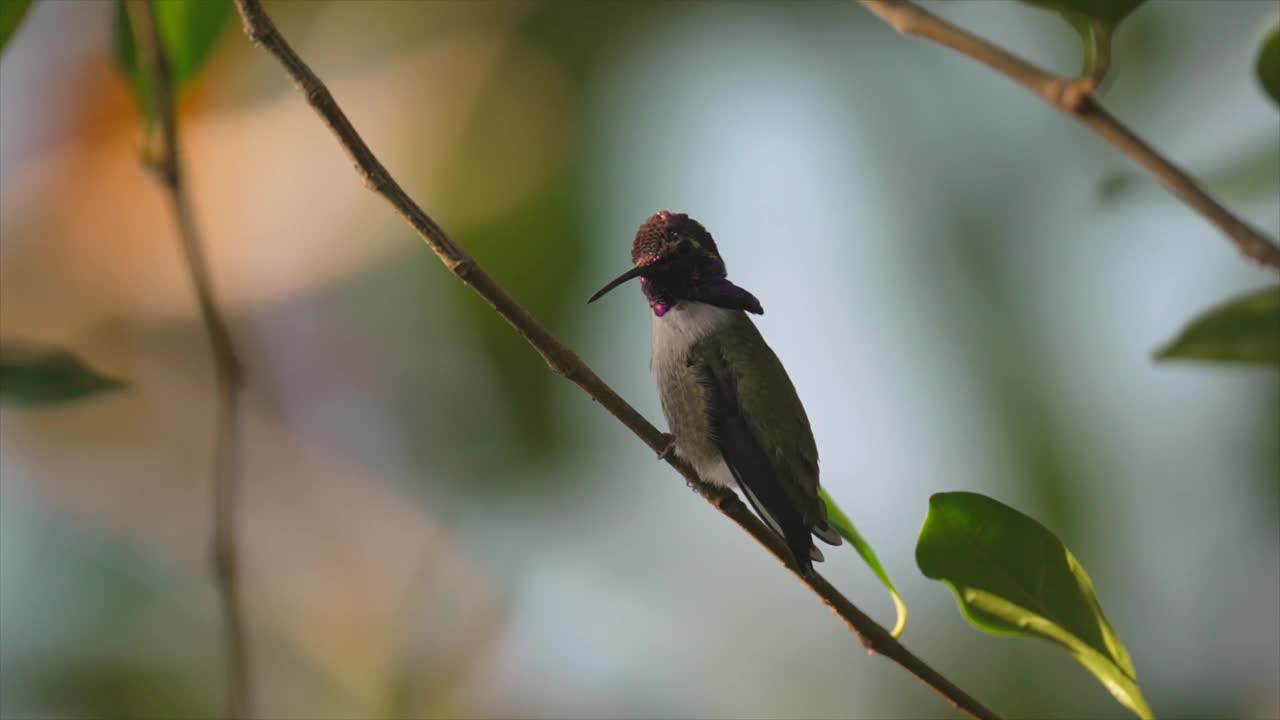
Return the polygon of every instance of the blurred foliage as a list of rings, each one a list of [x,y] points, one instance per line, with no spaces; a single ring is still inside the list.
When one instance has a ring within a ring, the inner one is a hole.
[[[538,2],[521,24],[519,36],[551,53],[568,72],[574,87],[585,92],[594,74],[607,65],[606,59],[617,51],[619,44],[633,35],[664,8],[664,3],[648,0],[636,0],[625,2],[585,3]]]
[[[158,30],[169,60],[170,81],[174,90],[181,90],[195,75],[208,58],[233,12],[232,0],[148,0],[152,5]],[[145,115],[151,116],[151,82],[147,75],[146,65],[138,60],[132,28],[123,0],[115,0],[114,41],[116,61],[128,78]]]
[[[1234,154],[1216,165],[1198,169],[1194,174],[1208,190],[1228,197],[1243,199],[1270,199],[1280,192],[1280,138],[1266,137]],[[1148,174],[1129,168],[1107,172],[1098,183],[1098,196],[1104,202],[1110,204],[1129,199],[1137,190],[1158,189],[1158,182]]]
[[[515,24],[498,63],[443,170],[448,179],[429,207],[478,261],[557,335],[572,338],[582,311],[581,289],[598,251],[624,257],[617,243],[590,236],[588,220],[600,212],[577,132],[611,56],[639,35],[678,27],[651,22],[662,14],[721,12],[720,7],[675,8],[657,3],[541,3],[519,5],[472,3],[375,3],[386,26],[355,32],[370,48],[354,51],[340,40],[340,60],[382,60],[462,29]],[[359,370],[341,376],[357,390],[314,389],[352,416],[371,406],[386,415],[366,418],[369,437],[411,457],[405,474],[439,486],[455,476],[474,514],[493,512],[495,482],[524,486],[531,475],[554,479],[528,491],[557,502],[571,495],[565,483],[580,477],[564,458],[584,454],[563,401],[566,386],[485,302],[444,274],[428,254],[415,247],[323,290],[291,299],[278,318],[287,326],[301,304],[325,318],[321,356],[359,347]],[[958,281],[965,291],[934,296],[942,322],[962,327],[950,347],[968,348],[973,356],[951,358],[958,378],[979,388],[992,432],[1004,436],[1010,472],[1041,516],[1069,537],[1089,537],[1092,527],[1080,486],[1090,480],[1076,450],[1063,447],[1069,424],[1062,400],[1045,380],[1054,373],[1032,357],[1034,325],[1009,262],[1009,248],[1019,241],[1009,210],[1031,206],[1033,188],[1024,179],[1042,171],[1043,159],[1001,164],[1012,175],[951,176],[937,208],[955,242],[906,246],[928,288]],[[934,494],[916,553],[922,572],[951,586],[970,621],[988,632],[1049,638],[1067,649],[1136,714],[1149,717],[1127,653],[1102,613],[1088,576],[1057,537],[1033,519],[979,494]],[[129,655],[129,639],[99,628],[120,656],[28,663],[19,682],[45,706],[98,717],[211,716],[218,704],[200,671]],[[1195,323],[1161,355],[1280,364],[1280,290],[1267,290],[1217,308]],[[451,691],[477,669],[489,637],[466,648],[434,647],[428,657],[406,652],[392,663],[383,711],[391,718],[423,711],[444,716],[462,713]],[[61,351],[11,354],[0,345],[0,403],[37,404],[72,400],[123,386]],[[211,54],[232,13],[231,0],[165,0],[154,4],[178,89],[189,82]],[[1094,22],[1114,30],[1143,0],[1023,0],[1063,15],[1085,40],[1086,58],[1095,49]],[[1272,143],[1225,168],[1209,186],[1274,189],[1280,144]],[[899,615],[895,635],[905,626],[906,608],[883,566],[851,521],[824,492],[832,523],[889,590]],[[121,3],[114,4],[116,58],[148,115],[150,92]],[[1257,74],[1264,88],[1280,102],[1280,29],[1275,29],[1258,55]],[[278,3],[292,38],[323,24],[327,4]],[[1007,696],[1041,692],[1036,668],[1016,665],[995,673]],[[0,52],[30,3],[0,0]],[[475,372],[488,387],[455,386],[449,361],[479,359]],[[1110,175],[1103,183],[1103,198],[1116,200],[1135,185],[1135,174]],[[317,444],[339,448],[338,457],[360,454],[344,427]],[[107,609],[113,623],[138,607],[100,596],[84,606]],[[807,33],[828,22],[832,6],[813,4]],[[533,533],[521,525],[501,537],[533,546]],[[96,564],[113,576],[84,581],[108,585],[121,574],[109,559]],[[627,599],[605,588],[601,605],[625,605]],[[431,98],[423,112],[443,111],[450,98]],[[255,399],[273,402],[271,386],[256,386]],[[797,14],[776,7],[772,18],[794,20]],[[451,522],[449,509],[437,503],[432,509]],[[533,59],[545,74],[524,74]],[[344,406],[356,396],[370,405]]]
[[[580,185],[580,161],[575,148],[556,137],[580,125],[589,73],[602,65],[600,56],[613,50],[611,42],[628,19],[638,19],[655,7],[647,3],[573,4],[551,2],[533,5],[519,23],[513,44],[539,48],[553,61],[553,77],[522,76],[519,68],[504,68],[486,90],[454,160],[442,206],[463,209],[482,205],[514,176],[536,172],[549,173],[536,192],[511,210],[464,225],[452,233],[457,241],[546,326],[562,338],[573,330],[573,321],[585,309],[585,299],[567,290],[584,286],[584,275],[598,242],[586,235],[583,220],[592,213]],[[560,457],[572,439],[557,429],[564,423],[554,400],[564,381],[549,372],[543,360],[491,308],[468,288],[451,282],[448,290],[465,315],[460,339],[480,349],[489,361],[498,396],[506,399],[503,417],[478,432],[501,434],[491,439],[504,448],[503,464],[509,467]],[[561,92],[559,112],[545,128],[533,122],[511,85],[532,83],[548,83],[547,92]],[[527,161],[542,166],[534,170],[511,162],[529,157],[523,148],[540,148],[540,154]]]
[[[956,194],[944,211],[956,236],[967,240],[964,249],[948,245],[951,277],[962,283],[966,291],[942,309],[950,326],[966,328],[977,336],[962,346],[971,348],[974,379],[992,413],[991,425],[1006,438],[1011,467],[1035,512],[1068,536],[1076,536],[1084,522],[1079,501],[1073,490],[1084,478],[1084,470],[1062,442],[1071,430],[1065,418],[1059,413],[1051,390],[1045,383],[1042,366],[1027,352],[1035,346],[1031,321],[1025,315],[1018,288],[1000,268],[1007,244],[1020,241],[1016,226],[993,228],[991,218],[1000,217],[1008,203],[1026,202],[1026,188],[1015,175],[989,178],[984,189],[965,183],[950,189]],[[1027,158],[1024,173],[1037,164],[1035,158]]]
[[[540,68],[521,65],[522,54],[508,53],[486,87],[448,167],[449,181],[436,207],[476,217],[472,222],[454,223],[453,237],[550,330],[562,336],[570,329],[583,301],[566,289],[580,287],[593,244],[586,238],[581,219],[588,213],[576,183],[577,160],[565,135],[578,125],[584,84],[578,73],[595,59],[574,52],[597,36],[598,32],[562,37],[563,43],[546,43],[541,36],[546,15],[593,17],[591,6],[567,8],[557,3],[529,5],[518,23],[512,45],[517,48],[536,48],[549,63]],[[572,439],[556,429],[564,423],[554,399],[562,382],[488,304],[460,283],[448,283],[449,302],[463,313],[454,338],[479,351],[487,361],[496,396],[504,399],[504,412],[469,430],[504,451],[484,462],[471,457],[465,472],[468,482],[514,477],[505,469],[558,458]],[[494,212],[494,197],[512,198],[516,202]],[[542,115],[532,102],[554,109],[553,115]]]
[[[0,53],[3,53],[4,48],[29,10],[32,0],[0,0]]]
[[[578,196],[563,179],[512,213],[459,230],[454,237],[534,315],[549,327],[562,333],[583,300],[565,289],[579,287],[586,264],[587,239],[579,219]],[[450,283],[455,305],[464,313],[464,328],[469,342],[484,352],[490,364],[497,394],[505,400],[503,429],[490,427],[486,432],[501,432],[501,437],[492,439],[512,452],[503,463],[517,465],[559,456],[567,439],[559,430],[555,397],[561,379],[549,372],[543,360],[485,302],[460,283]]]
[[[31,676],[23,691],[51,706],[67,709],[69,717],[91,717],[106,720],[136,720],[140,718],[164,718],[171,719],[216,717],[219,705],[208,687],[200,687],[199,680],[188,670],[156,662],[131,662],[109,657],[68,662],[61,661],[46,667],[35,666],[27,669]]]
[[[890,633],[895,637],[900,637],[904,631],[908,620],[908,613],[906,605],[873,549],[857,529],[850,518],[831,497],[825,488],[820,488],[819,493],[826,506],[829,523],[849,543],[889,592],[895,608],[896,618]]]
[[[1259,82],[1265,91],[1276,103],[1280,105],[1280,22],[1269,31],[1257,55],[1256,71]]]
[[[1134,667],[1126,649],[1104,616],[1087,573],[1067,548],[1046,527],[1012,508],[975,492],[937,493],[930,498],[930,508],[916,547],[917,564],[927,577],[943,581],[954,590],[963,614],[977,627],[992,634],[1038,637],[1056,642],[1099,679],[1119,702],[1143,719],[1153,717],[1137,685]]]
[[[36,346],[20,341],[7,340],[0,343],[0,404],[27,406],[59,404],[117,390],[125,387],[124,383],[99,373],[91,368],[75,355],[65,350]]]
[[[1024,180],[1039,171],[1040,160],[1029,154],[1011,161],[1004,173],[987,175],[981,187],[960,177],[940,176],[942,205],[937,211],[947,219],[946,237],[906,247],[904,262],[916,270],[918,283],[937,288],[938,328],[948,336],[947,372],[982,398],[984,428],[1001,438],[1002,459],[1007,465],[1008,491],[1019,493],[1029,508],[1068,537],[1089,537],[1092,513],[1078,489],[1094,481],[1087,465],[1072,451],[1068,440],[1073,430],[1052,387],[1054,368],[1039,357],[1033,318],[1006,264],[1011,248],[1026,242],[1023,228],[1008,216],[1007,208],[1031,202],[1031,187]],[[1010,662],[1001,667],[1002,709],[1010,718],[1043,714],[1047,703],[1041,683],[1046,667],[1026,662]],[[954,479],[934,479],[931,488],[954,487]],[[916,624],[920,625],[920,599],[915,599]]]
[[[1280,366],[1280,286],[1249,293],[1210,309],[1195,319],[1169,344],[1158,352],[1159,359],[1187,359],[1266,364]]]
[[[22,498],[6,497],[6,522],[14,522],[18,513],[32,526],[43,559],[51,561],[27,575],[23,601],[39,608],[0,607],[4,631],[0,654],[5,672],[0,673],[0,717],[32,717],[22,705],[48,708],[43,717],[92,717],[106,720],[146,718],[207,718],[218,714],[218,684],[207,680],[214,657],[208,652],[216,627],[192,610],[192,594],[181,576],[157,561],[154,553],[120,540],[118,536],[68,521],[37,506],[14,509],[12,504],[26,505]],[[29,622],[41,612],[53,614],[57,623],[33,625]],[[182,627],[178,644],[170,633],[175,627]]]

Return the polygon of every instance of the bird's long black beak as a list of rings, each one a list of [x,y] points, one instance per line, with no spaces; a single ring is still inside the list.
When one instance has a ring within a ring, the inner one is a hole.
[[[593,302],[620,285],[637,277],[647,277],[660,272],[674,263],[676,258],[672,256],[668,256],[647,264],[634,267],[613,280],[606,285],[589,298],[588,303]]]
[[[589,298],[588,303],[593,302],[625,282],[644,275],[652,269],[648,266],[636,266],[616,278],[599,290]]]

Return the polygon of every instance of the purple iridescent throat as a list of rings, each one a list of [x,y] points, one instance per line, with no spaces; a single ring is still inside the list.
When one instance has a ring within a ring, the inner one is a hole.
[[[642,289],[655,316],[662,317],[682,300],[698,302],[728,309],[735,309],[762,315],[763,310],[758,300],[748,291],[734,284],[726,278],[719,278],[708,284],[689,284],[682,288],[650,278],[641,278]]]

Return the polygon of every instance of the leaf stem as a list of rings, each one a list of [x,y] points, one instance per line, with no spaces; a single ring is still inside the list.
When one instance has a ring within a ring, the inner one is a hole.
[[[818,574],[806,579],[791,566],[789,552],[780,539],[746,508],[733,493],[702,482],[692,467],[668,450],[669,440],[600,378],[579,356],[557,339],[449,237],[402,189],[361,137],[323,83],[288,44],[257,0],[235,0],[247,37],[276,58],[348,154],[367,188],[382,196],[413,227],[446,268],[481,297],[526,340],[554,372],[579,386],[678,472],[695,491],[749,534],[786,566],[844,621],[865,647],[896,662],[965,713],[982,720],[999,720],[997,715],[924,663]]]
[[[252,690],[245,625],[239,585],[240,575],[236,549],[236,520],[239,494],[238,403],[245,376],[216,301],[208,264],[185,184],[179,149],[179,137],[170,63],[150,0],[128,0],[126,8],[140,60],[151,83],[145,162],[156,173],[166,191],[188,273],[195,292],[198,309],[210,343],[215,371],[217,398],[213,476],[212,533],[210,541],[210,559],[221,612],[224,637],[224,660],[227,686],[226,710],[229,717],[240,720],[252,717]],[[150,129],[156,118],[159,122],[158,146],[153,145]]]
[[[1280,272],[1280,249],[1272,239],[1232,213],[1202,189],[1190,175],[1159,153],[1107,111],[1093,94],[1098,85],[1091,78],[1101,79],[1110,57],[1097,57],[1081,78],[1065,78],[1045,71],[977,36],[930,13],[909,0],[857,0],[863,7],[902,34],[923,38],[967,56],[995,70],[1080,122],[1149,172],[1186,205],[1208,219],[1233,243],[1244,256]]]
[[[1086,42],[1084,46],[1083,72],[1075,81],[1081,85],[1081,90],[1087,94],[1096,93],[1101,87],[1110,69],[1111,61],[1111,33],[1105,24],[1095,20],[1086,20]]]

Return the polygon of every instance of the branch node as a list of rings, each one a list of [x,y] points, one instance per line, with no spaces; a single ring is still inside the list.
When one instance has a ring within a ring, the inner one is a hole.
[[[476,265],[475,261],[469,257],[458,260],[449,260],[443,261],[447,269],[453,274],[463,280],[467,280],[475,269]]]
[[[299,82],[307,103],[316,108],[320,108],[333,101],[326,87],[320,81],[313,79],[305,79]]]
[[[366,172],[357,164],[353,164],[356,171],[362,176],[364,187],[369,190],[380,195],[385,194],[391,183],[389,179],[385,174],[378,172]]]
[[[1044,99],[1065,113],[1073,116],[1111,145],[1147,171],[1185,204],[1211,222],[1245,256],[1280,272],[1280,248],[1274,240],[1233,213],[1206,192],[1185,171],[1163,156],[1106,111],[1094,96],[1107,74],[1110,63],[1110,38],[1107,29],[1098,23],[1092,26],[1092,47],[1086,49],[1085,71],[1080,78],[1068,80],[1047,72],[984,39],[928,12],[910,0],[857,0],[863,7],[902,34],[916,36],[947,48],[981,63]]]
[[[252,22],[246,17],[242,23],[246,36],[254,46],[261,48],[266,46],[270,35],[269,31]]]
[[[1058,78],[1047,84],[1045,88],[1046,97],[1050,102],[1069,114],[1078,116],[1084,113],[1089,100],[1096,89],[1096,84],[1093,78],[1086,77],[1069,79]]]
[[[663,447],[656,457],[661,461],[665,461],[673,456],[676,447],[675,436],[669,433],[663,433],[662,436]]]

